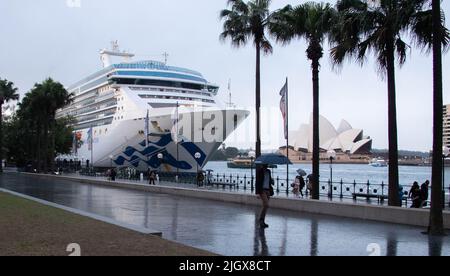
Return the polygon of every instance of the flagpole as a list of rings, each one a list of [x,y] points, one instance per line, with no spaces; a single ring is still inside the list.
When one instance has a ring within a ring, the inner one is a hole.
[[[176,109],[177,107],[176,114],[177,118],[175,119],[177,120],[176,123],[176,146],[177,164],[177,171],[176,180],[178,183],[179,172],[179,168],[178,164],[179,160],[179,140],[178,142],[179,136],[179,102],[177,102]]]
[[[91,137],[90,141],[91,147],[91,165],[93,171],[94,168],[93,152],[94,150],[93,146],[94,142],[94,132],[92,124],[91,127]]]
[[[149,131],[149,111],[147,108],[147,111],[145,121],[145,143],[146,147],[145,149],[146,151],[149,145],[148,141]],[[146,162],[147,172],[149,168],[149,167],[148,163],[149,159],[148,153],[146,156]]]
[[[286,131],[286,148],[287,158],[289,161],[289,99],[288,95],[289,95],[288,83],[288,79],[286,76],[286,127],[285,125]],[[289,191],[289,163],[287,163],[287,168],[286,187],[286,192],[288,195]]]

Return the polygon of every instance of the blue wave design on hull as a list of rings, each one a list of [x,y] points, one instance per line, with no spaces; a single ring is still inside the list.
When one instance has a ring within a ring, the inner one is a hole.
[[[157,158],[157,154],[162,153],[164,156],[163,163],[182,170],[191,170],[192,166],[187,162],[181,160],[177,161],[175,157],[168,153],[169,152],[165,149],[173,140],[171,134],[167,134],[162,136],[157,142],[148,142],[149,146],[141,151],[131,146],[128,146],[123,153],[128,159],[123,156],[117,157],[113,162],[119,166],[124,166],[126,162],[127,162],[137,169],[141,161],[153,168],[157,168],[162,165],[161,161]],[[186,142],[182,141],[180,144],[196,161],[200,167],[205,161],[207,156],[198,146],[191,142]],[[137,152],[143,156],[149,156],[148,161],[143,159],[136,155]],[[196,160],[195,155],[197,152],[201,154],[200,158]],[[145,147],[145,140],[139,143],[140,146]]]

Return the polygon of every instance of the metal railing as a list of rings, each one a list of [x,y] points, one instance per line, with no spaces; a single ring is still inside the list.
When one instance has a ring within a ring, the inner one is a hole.
[[[388,184],[383,182],[379,183],[370,182],[370,180],[363,182],[359,182],[355,180],[351,182],[341,180],[338,181],[320,180],[319,185],[319,194],[321,200],[352,202],[362,202],[381,205],[387,204],[388,196]],[[218,173],[214,174],[205,174],[199,179],[195,173],[180,173],[177,178],[175,174],[171,173],[158,173],[158,180],[164,182],[180,186],[191,185],[204,188],[247,193],[251,193],[255,192],[255,176],[251,176],[234,174],[222,174]],[[276,197],[296,197],[292,187],[285,178],[274,177],[274,192]],[[117,180],[121,180],[141,182],[141,174],[136,172],[124,171],[119,171],[116,177]],[[403,189],[402,204],[403,207],[410,207],[412,200],[408,195],[412,185],[400,185]],[[450,186],[443,189],[443,202],[446,207],[450,208]],[[82,171],[81,175],[96,177],[108,177],[106,172],[96,172]],[[306,185],[302,192],[304,198],[310,198],[310,191],[306,180]],[[143,174],[143,181],[148,183],[148,174]],[[429,200],[431,195],[431,191],[429,191]]]

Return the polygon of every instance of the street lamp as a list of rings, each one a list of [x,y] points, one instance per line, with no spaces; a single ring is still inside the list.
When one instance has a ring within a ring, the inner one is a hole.
[[[254,187],[254,181],[253,170],[254,160],[256,156],[256,153],[254,151],[250,151],[248,154],[251,160],[251,190],[253,193]]]
[[[194,156],[195,157],[197,166],[196,177],[197,186],[199,186],[199,177],[198,179],[199,173],[198,164],[199,160],[201,157],[201,153],[197,152],[196,152]]]
[[[160,162],[159,169],[158,181],[160,184],[161,180],[161,169],[163,158],[163,156],[164,158],[163,153],[159,153],[158,152],[157,157]]]
[[[329,158],[330,162],[330,174],[329,191],[329,198],[331,199],[333,195],[332,193],[333,193],[332,189],[333,183],[333,171],[332,164],[333,166],[333,161],[336,157],[336,152],[334,150],[330,150],[328,151],[327,152],[327,157]]]
[[[447,146],[443,146],[442,151],[442,187],[442,195],[443,199],[442,202],[445,209],[445,158],[450,154],[450,150]]]

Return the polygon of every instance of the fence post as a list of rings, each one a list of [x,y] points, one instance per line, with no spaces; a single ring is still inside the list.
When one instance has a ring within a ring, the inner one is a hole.
[[[289,196],[289,190],[290,184],[288,183],[289,181],[289,179],[286,179],[286,195]]]
[[[245,174],[244,176],[244,191],[248,190],[247,189],[247,178]]]
[[[239,183],[240,179],[239,181],[240,176],[238,175],[237,174],[236,188],[238,191],[239,189]]]
[[[343,197],[343,179],[341,179],[340,184],[340,199],[344,198]]]
[[[252,175],[251,180],[251,192],[253,193],[255,187],[254,186],[254,179]]]
[[[370,183],[368,179],[367,184],[367,201],[371,200],[370,199],[369,194],[370,196]]]
[[[353,185],[353,194],[356,194],[356,180],[354,180]],[[355,196],[354,195],[353,198],[356,203],[357,198]]]
[[[332,197],[332,186],[331,179],[329,179],[328,182],[328,190],[329,188],[328,193],[328,197],[331,201]]]
[[[280,191],[279,188],[279,176],[277,176],[277,195],[278,195]]]

